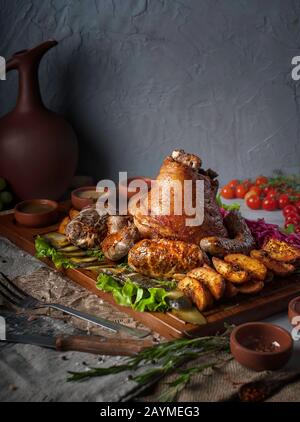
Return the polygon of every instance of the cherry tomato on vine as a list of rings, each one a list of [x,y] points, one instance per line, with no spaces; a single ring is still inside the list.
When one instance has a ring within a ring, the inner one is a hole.
[[[226,199],[231,199],[235,198],[235,189],[230,187],[226,185],[221,189],[221,196]]]
[[[249,193],[252,192],[258,195],[259,196],[261,195],[262,191],[260,187],[259,186],[255,186],[255,185],[251,187],[250,186]]]
[[[261,200],[259,196],[255,194],[253,194],[249,196],[246,201],[247,206],[251,209],[256,210],[261,208]]]
[[[227,185],[228,187],[232,188],[236,188],[236,186],[240,184],[240,181],[238,179],[234,179],[230,181]]]
[[[268,183],[268,178],[264,176],[259,176],[258,178],[257,176],[255,183],[257,186],[264,185]]]
[[[262,204],[262,208],[267,211],[273,211],[277,209],[277,202],[274,198],[268,197],[267,197],[263,199]]]
[[[300,217],[298,213],[294,212],[290,212],[285,218],[286,223],[287,222],[291,220],[294,220],[300,222]]]
[[[283,209],[290,203],[289,196],[288,194],[281,194],[278,199],[278,204],[280,209]]]
[[[262,194],[265,196],[267,196],[269,192],[273,189],[275,189],[271,186],[264,186],[266,187],[262,188]]]
[[[297,213],[297,209],[296,206],[292,205],[293,204],[290,204],[286,205],[283,209],[283,213],[285,217],[291,213],[292,212]]]
[[[236,188],[236,197],[239,198],[243,199],[248,191],[248,190],[244,184],[239,184]]]
[[[278,194],[276,190],[277,189],[272,188],[270,189],[269,190],[267,194],[267,197],[270,198],[277,199]]]
[[[296,200],[298,201],[294,203],[294,205],[297,209],[298,213],[300,213],[300,200]]]

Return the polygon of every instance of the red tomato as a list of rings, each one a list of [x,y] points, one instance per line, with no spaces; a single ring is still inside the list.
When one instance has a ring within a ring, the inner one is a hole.
[[[245,185],[241,184],[236,187],[236,196],[237,198],[241,198],[243,199],[248,191],[248,190]]]
[[[255,191],[254,193],[252,190],[249,190],[246,194],[244,198],[245,203],[251,196],[256,195],[257,195]]]
[[[294,203],[294,205],[297,209],[298,213],[300,213],[300,200],[296,200],[298,201]]]
[[[277,189],[272,188],[270,189],[269,190],[267,194],[267,197],[270,198],[276,199],[278,195],[277,191],[275,190]]]
[[[284,209],[286,205],[287,206],[290,202],[289,199],[289,195],[285,194],[281,194],[278,199],[278,204],[280,209]]]
[[[242,181],[242,183],[247,189],[248,187],[248,191],[252,186],[254,186],[253,182],[249,179],[244,179],[246,180]]]
[[[273,198],[267,197],[263,199],[262,204],[262,208],[267,211],[273,211],[277,209],[277,201]]]
[[[267,187],[262,188],[262,194],[265,196],[267,196],[268,193],[271,188],[270,186],[265,186]]]
[[[231,199],[235,198],[235,189],[230,187],[226,185],[221,189],[221,196],[226,199]]]
[[[259,186],[255,186],[255,185],[251,187],[250,186],[249,193],[252,192],[258,195],[259,196],[261,195],[262,191],[260,187]]]
[[[253,194],[247,198],[246,203],[248,207],[254,210],[260,209],[261,207],[261,200],[259,196],[255,194]]]
[[[241,183],[240,182],[238,179],[234,179],[230,181],[227,185],[227,186],[231,188],[234,188]]]
[[[286,223],[287,222],[292,220],[300,222],[300,218],[299,214],[294,212],[290,212],[285,218]]]
[[[259,176],[258,178],[257,176],[255,183],[257,186],[264,185],[268,183],[268,178],[264,176]]]
[[[291,213],[292,212],[297,213],[297,209],[296,206],[292,205],[293,204],[289,204],[285,206],[283,210],[283,213],[285,217]]]
[[[285,225],[286,229],[289,225],[293,225],[296,226],[298,224],[298,220],[293,218],[287,218],[289,219],[285,221]]]
[[[287,222],[289,223],[285,222],[284,227],[286,228],[290,228],[292,225],[294,229],[295,225],[293,222]]]

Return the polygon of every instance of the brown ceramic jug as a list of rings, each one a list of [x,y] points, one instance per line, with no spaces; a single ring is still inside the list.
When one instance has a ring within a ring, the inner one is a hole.
[[[19,90],[16,108],[0,119],[0,176],[5,178],[18,198],[23,200],[37,198],[59,199],[68,187],[76,168],[78,156],[78,149],[76,136],[72,128],[63,118],[47,109],[42,102],[39,88],[38,71],[40,60],[49,49],[57,45],[57,41],[47,41],[32,49],[16,53],[7,62],[6,71],[16,69],[19,73]]]

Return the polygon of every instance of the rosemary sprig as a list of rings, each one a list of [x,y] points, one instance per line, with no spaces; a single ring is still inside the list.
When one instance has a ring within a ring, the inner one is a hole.
[[[152,365],[152,367],[146,369],[138,375],[129,377],[142,386],[157,380],[161,377],[170,373],[185,363],[207,355],[223,352],[229,352],[229,336],[233,326],[226,326],[226,331],[221,335],[201,337],[190,339],[180,339],[169,342],[159,344],[143,350],[133,357],[127,358],[124,364],[112,366],[108,368],[92,368],[85,372],[69,372],[70,376],[67,381],[81,381],[93,377],[114,374],[126,371],[135,371],[147,365]],[[177,378],[170,384],[171,388],[168,397],[176,398],[176,396],[189,381],[194,373],[202,371],[207,368],[213,368],[220,362],[220,358],[210,363],[197,367],[180,370]],[[162,399],[167,398],[163,395]]]

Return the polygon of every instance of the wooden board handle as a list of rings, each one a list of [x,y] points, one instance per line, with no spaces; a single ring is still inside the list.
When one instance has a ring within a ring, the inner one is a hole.
[[[102,355],[121,356],[130,356],[135,355],[143,349],[154,344],[148,340],[140,340],[108,338],[93,336],[63,336],[61,335],[57,337],[56,344],[57,351],[77,351]]]

